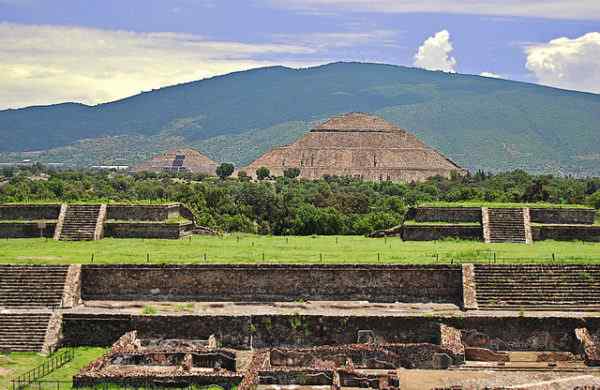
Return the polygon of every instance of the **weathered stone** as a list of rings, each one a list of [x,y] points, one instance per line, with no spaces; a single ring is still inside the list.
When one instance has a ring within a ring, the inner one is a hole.
[[[465,349],[461,339],[461,332],[455,328],[442,324],[440,326],[440,331],[441,347],[448,349],[452,353],[455,364],[463,363],[465,359]]]
[[[448,369],[452,364],[452,359],[448,354],[442,353],[434,353],[433,356],[432,363],[433,369]]]
[[[596,342],[591,336],[587,328],[577,328],[575,332],[576,337],[580,344],[586,364],[590,366],[600,366],[600,346]]]
[[[483,348],[469,347],[465,347],[465,354],[466,360],[473,361],[487,361],[504,362],[508,362],[510,359],[508,354],[503,352],[496,352],[489,349]]]

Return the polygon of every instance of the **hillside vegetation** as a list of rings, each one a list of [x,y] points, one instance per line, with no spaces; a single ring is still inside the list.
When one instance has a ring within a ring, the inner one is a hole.
[[[534,172],[585,175],[600,175],[600,95],[560,90],[536,85],[476,76],[443,73],[389,65],[350,63],[337,63],[299,70],[281,67],[256,69],[151,91],[115,102],[94,106],[69,103],[51,106],[0,111],[0,159],[32,157],[41,161],[62,161],[80,164],[131,164],[174,146],[192,145],[217,161],[230,161],[239,166],[248,163],[272,146],[293,142],[317,122],[336,114],[352,111],[362,111],[376,114],[410,131],[460,164],[472,170],[500,171],[522,169]],[[32,154],[13,153],[33,150],[45,152]]]

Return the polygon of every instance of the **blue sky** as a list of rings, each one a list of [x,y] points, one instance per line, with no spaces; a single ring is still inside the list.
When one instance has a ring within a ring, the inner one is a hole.
[[[0,109],[77,100],[91,105],[158,87],[248,68],[278,64],[300,67],[336,61],[378,62],[490,76],[538,83],[571,89],[600,93],[600,0],[437,0],[431,1],[399,0],[53,0],[0,0]]]

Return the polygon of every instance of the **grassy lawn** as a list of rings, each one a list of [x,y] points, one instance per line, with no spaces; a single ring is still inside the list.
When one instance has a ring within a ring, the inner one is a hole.
[[[404,242],[398,238],[374,239],[358,236],[299,236],[283,237],[248,235],[228,235],[223,237],[197,236],[179,240],[108,239],[90,242],[64,242],[42,239],[22,239],[0,240],[0,264],[64,264],[75,263],[90,264],[93,255],[95,264],[125,263],[142,264],[147,262],[147,255],[152,264],[167,263],[198,264],[207,263],[349,263],[400,263],[423,264],[439,262],[489,262],[495,254],[498,262],[550,262],[554,253],[557,262],[573,262],[600,263],[600,243],[540,241],[532,245],[516,244],[486,244],[482,242],[450,240],[427,242]]]
[[[9,389],[10,379],[26,372],[40,365],[46,360],[45,356],[35,353],[12,353],[8,358],[0,357],[0,389]],[[76,349],[74,360],[66,364],[49,375],[43,378],[43,380],[60,381],[71,381],[73,376],[79,372],[82,368],[105,353],[106,349],[102,348],[95,348],[81,347]]]

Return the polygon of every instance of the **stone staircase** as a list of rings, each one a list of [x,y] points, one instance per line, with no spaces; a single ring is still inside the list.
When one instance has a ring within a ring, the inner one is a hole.
[[[474,267],[477,303],[480,310],[534,310],[595,311],[600,310],[600,266],[584,265],[478,265]]]
[[[99,234],[98,229],[102,229],[102,224],[104,221],[103,213],[106,213],[106,205],[69,205],[66,210],[61,230],[57,236],[59,240],[68,241],[76,241],[95,240],[101,238],[101,234]]]
[[[6,266],[0,265],[0,307],[13,308],[20,308],[53,307],[60,306],[63,296],[66,278],[69,266]]]
[[[486,237],[486,242],[493,243],[528,243],[527,228],[525,221],[525,210],[518,208],[490,208],[483,211],[487,213],[487,225],[488,237]]]
[[[5,350],[9,350],[12,352],[41,352],[44,346],[48,325],[51,317],[51,313],[13,313],[11,314],[0,314],[0,349]]]

